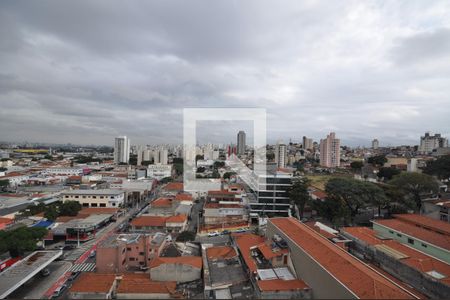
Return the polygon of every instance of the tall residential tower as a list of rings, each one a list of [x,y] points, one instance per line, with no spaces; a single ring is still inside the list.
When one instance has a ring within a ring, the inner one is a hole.
[[[114,162],[115,164],[124,163],[128,164],[130,156],[130,143],[129,139],[125,136],[120,136],[122,137],[116,137],[115,139],[114,152]]]
[[[244,131],[239,131],[237,135],[237,154],[239,155],[243,155],[245,154],[246,142],[246,135]]]
[[[340,140],[335,138],[335,133],[331,132],[326,139],[321,139],[320,144],[320,165],[324,167],[333,168],[340,166]]]

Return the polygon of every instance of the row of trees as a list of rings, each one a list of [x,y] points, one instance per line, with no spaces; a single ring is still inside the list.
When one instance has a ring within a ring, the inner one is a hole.
[[[23,216],[30,216],[38,214],[44,212],[44,217],[51,221],[55,221],[57,217],[62,216],[76,216],[82,208],[81,204],[76,201],[69,201],[61,202],[59,201],[46,206],[44,203],[40,203],[37,205],[32,205],[28,206],[26,210],[23,210],[19,213]]]
[[[415,211],[419,211],[422,205],[422,198],[430,194],[437,194],[439,187],[438,183],[433,177],[426,174],[414,173],[403,173],[396,176],[386,184],[381,185],[373,183],[345,177],[338,177],[332,178],[326,183],[325,190],[327,197],[324,201],[312,201],[309,195],[308,190],[309,182],[307,178],[296,178],[293,183],[292,187],[289,191],[289,195],[292,203],[298,207],[300,217],[303,217],[303,213],[306,205],[310,205],[312,209],[316,210],[319,215],[334,223],[341,221],[346,224],[353,224],[355,218],[363,209],[372,208],[376,208],[380,215],[382,207],[386,209],[390,212],[397,212],[411,209]]]

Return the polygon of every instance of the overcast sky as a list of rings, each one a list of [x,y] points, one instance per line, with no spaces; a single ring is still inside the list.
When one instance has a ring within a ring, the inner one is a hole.
[[[426,131],[439,132],[450,138],[450,1],[242,1],[13,1],[0,1],[0,140],[94,144],[112,145],[114,136],[127,134],[133,144],[182,143],[182,107],[259,107],[267,109],[268,141],[299,141],[304,134],[318,140],[333,129],[346,145],[368,145],[375,136],[382,145],[418,144],[420,135]],[[236,133],[212,127],[212,143],[235,141]]]

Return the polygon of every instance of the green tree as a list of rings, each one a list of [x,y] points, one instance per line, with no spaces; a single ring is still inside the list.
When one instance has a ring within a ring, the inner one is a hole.
[[[229,172],[225,172],[223,176],[224,179],[230,179],[232,175],[233,176],[236,175],[236,172],[232,172],[233,171]]]
[[[137,165],[137,156],[136,154],[132,154],[131,156],[130,154],[129,163],[131,165]]]
[[[52,221],[56,220],[56,219],[59,215],[58,211],[55,206],[51,206],[47,208],[44,214],[44,217],[48,220]]]
[[[402,193],[404,204],[416,211],[420,211],[422,204],[422,196],[437,193],[439,189],[439,185],[435,178],[431,176],[426,174],[405,172],[398,175],[388,182],[391,185],[397,188]]]
[[[270,161],[274,160],[275,156],[275,154],[273,153],[267,153],[266,156],[267,161]]]
[[[361,161],[354,161],[350,163],[350,166],[352,170],[356,171],[360,171],[363,166],[363,162]]]
[[[450,155],[445,155],[433,161],[429,161],[423,171],[425,173],[431,175],[437,176],[441,180],[450,178]]]
[[[215,161],[213,166],[215,169],[222,168],[225,166],[225,162],[223,161]]]
[[[311,204],[312,209],[316,211],[318,215],[328,220],[336,225],[341,224],[341,220],[344,219],[347,212],[341,203],[327,197],[324,201],[312,201]]]
[[[300,218],[303,218],[304,210],[306,204],[310,201],[310,197],[308,192],[309,180],[305,177],[298,177],[293,180],[292,185],[288,191],[290,200],[293,205],[297,206],[297,207],[299,211]]]
[[[77,201],[64,201],[59,207],[59,215],[64,216],[76,216],[81,209],[82,209],[82,205]]]
[[[195,232],[187,231],[183,231],[177,236],[176,240],[177,242],[181,242],[194,241],[196,237],[196,233]]]
[[[343,206],[347,212],[347,214],[350,219],[350,223],[353,223],[355,217],[359,212],[359,210],[367,206],[369,201],[366,191],[370,188],[365,184],[369,183],[350,178],[345,178],[335,177],[328,180],[325,186],[325,191],[330,199],[335,201]]]
[[[9,251],[11,257],[22,256],[25,252],[30,251],[35,251],[37,242],[41,240],[47,233],[47,229],[40,227],[27,227],[23,226],[11,231],[3,232],[0,235],[0,248],[1,252]]]
[[[5,180],[0,180],[0,187],[5,187],[9,186],[10,182],[9,183],[9,179],[3,179]]]
[[[148,160],[150,161],[142,161],[141,165],[143,166],[147,166],[151,164],[153,164],[153,160]]]
[[[204,155],[196,155],[196,156],[195,160],[196,158],[196,162],[199,160],[204,160]]]
[[[395,176],[401,173],[401,170],[395,168],[389,167],[382,167],[381,169],[380,167],[378,174],[377,172],[377,176],[380,178],[384,178],[387,181],[392,179]]]
[[[368,163],[371,164],[375,166],[383,166],[387,161],[386,156],[384,155],[376,155],[378,156],[373,156],[368,158]]]

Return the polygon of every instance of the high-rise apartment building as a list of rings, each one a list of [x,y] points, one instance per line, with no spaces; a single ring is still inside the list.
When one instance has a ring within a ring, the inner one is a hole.
[[[313,148],[313,140],[310,138],[305,137],[307,136],[303,136],[303,141],[302,143],[303,149],[308,150],[312,150]]]
[[[335,138],[335,133],[331,132],[326,139],[321,139],[320,144],[320,165],[324,167],[333,168],[340,166],[340,140]]]
[[[287,149],[285,144],[281,143],[277,143],[276,147],[275,148],[275,161],[277,165],[278,168],[284,168],[286,167],[287,159]]]
[[[239,131],[239,132],[237,135],[237,154],[239,155],[243,155],[245,154],[246,142],[246,135],[244,131]]]
[[[379,147],[379,143],[378,139],[374,139],[372,142],[372,148],[373,150],[377,150]]]
[[[129,163],[130,153],[130,141],[126,136],[123,136],[115,138],[114,153],[114,162],[115,164],[124,163]]]
[[[448,147],[448,140],[445,138],[440,135],[442,134],[434,134],[434,136],[430,135],[430,133],[426,132],[424,136],[421,136],[420,141],[419,152],[424,153],[430,153],[437,149],[437,148],[441,148]]]

